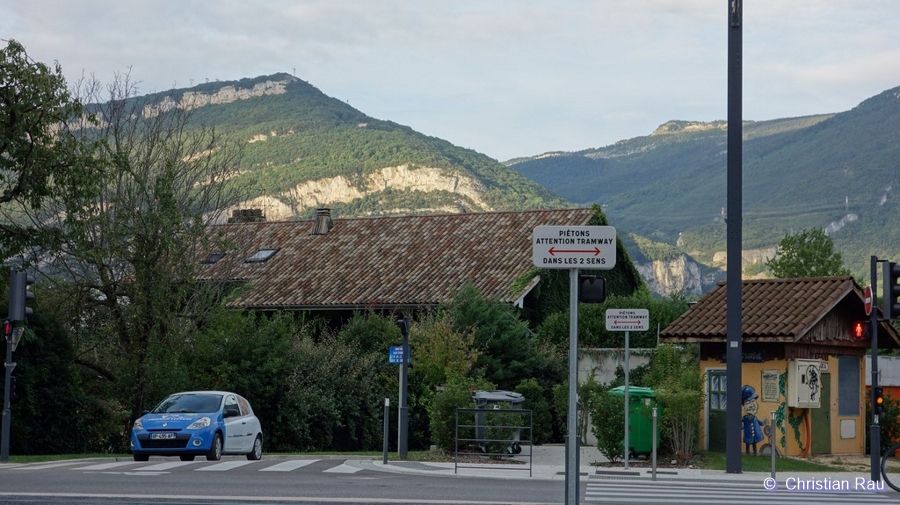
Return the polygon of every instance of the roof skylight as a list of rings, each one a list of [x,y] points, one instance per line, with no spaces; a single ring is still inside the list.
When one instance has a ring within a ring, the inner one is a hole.
[[[244,260],[245,263],[261,263],[269,260],[279,249],[258,249],[254,254]]]

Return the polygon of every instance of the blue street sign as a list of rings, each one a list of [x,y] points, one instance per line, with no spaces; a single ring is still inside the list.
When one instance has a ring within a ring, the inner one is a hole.
[[[391,346],[389,352],[389,364],[402,364],[404,355],[403,346]]]

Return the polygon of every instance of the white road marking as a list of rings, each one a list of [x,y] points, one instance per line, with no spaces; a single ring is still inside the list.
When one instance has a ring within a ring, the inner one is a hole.
[[[355,473],[361,470],[360,468],[356,468],[346,464],[342,464],[335,467],[324,470],[323,473],[335,473],[350,474]]]
[[[14,468],[11,470],[40,470],[72,465],[83,463],[83,461],[70,461],[66,462],[61,462],[51,463],[39,465],[24,465],[20,467]]]
[[[179,461],[175,462],[161,463],[135,469],[137,471],[162,471],[187,465],[196,464],[192,461]]]
[[[259,470],[259,471],[288,472],[314,463],[321,460],[316,459],[310,460],[295,460],[282,462]]]
[[[137,462],[131,461],[119,461],[117,462],[112,462],[96,464],[83,467],[72,468],[69,470],[84,471],[94,471],[105,470],[122,466],[133,465]]]
[[[255,461],[245,460],[247,461],[229,461],[216,464],[209,466],[202,467],[195,470],[196,471],[226,471],[243,466],[255,463]]]

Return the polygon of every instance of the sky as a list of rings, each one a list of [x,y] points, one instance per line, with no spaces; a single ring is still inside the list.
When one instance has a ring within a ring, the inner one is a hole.
[[[669,120],[708,121],[727,119],[729,0],[89,0],[0,0],[0,39],[20,41],[32,59],[46,63],[59,62],[69,83],[87,74],[106,82],[129,71],[141,94],[277,73],[288,72],[372,117],[395,122],[502,161],[554,151],[570,151],[607,146],[621,140],[649,134]],[[850,110],[867,98],[900,85],[900,13],[896,0],[749,0],[743,6],[742,112],[745,120],[765,120]]]

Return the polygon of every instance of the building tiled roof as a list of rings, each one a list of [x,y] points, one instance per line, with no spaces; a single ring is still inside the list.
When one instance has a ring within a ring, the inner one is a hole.
[[[595,215],[590,208],[575,209],[333,219],[333,227],[324,234],[311,234],[315,221],[251,222],[214,225],[213,232],[235,247],[214,264],[205,265],[201,278],[248,281],[248,288],[228,305],[262,310],[385,307],[429,305],[447,301],[469,280],[487,297],[512,302],[524,293],[512,293],[512,284],[532,267],[532,231],[537,225],[584,226]],[[243,261],[260,249],[278,249],[267,261],[251,263]]]
[[[744,280],[742,284],[742,338],[749,340],[776,342],[796,342],[840,302],[849,297],[853,305],[858,308],[859,317],[864,318],[863,290],[848,276],[828,277]],[[702,297],[699,301],[661,332],[661,339],[694,342],[722,341],[726,338],[727,324],[726,283],[720,282],[714,289]],[[879,334],[885,332],[896,342],[898,334],[889,325],[881,324]]]

